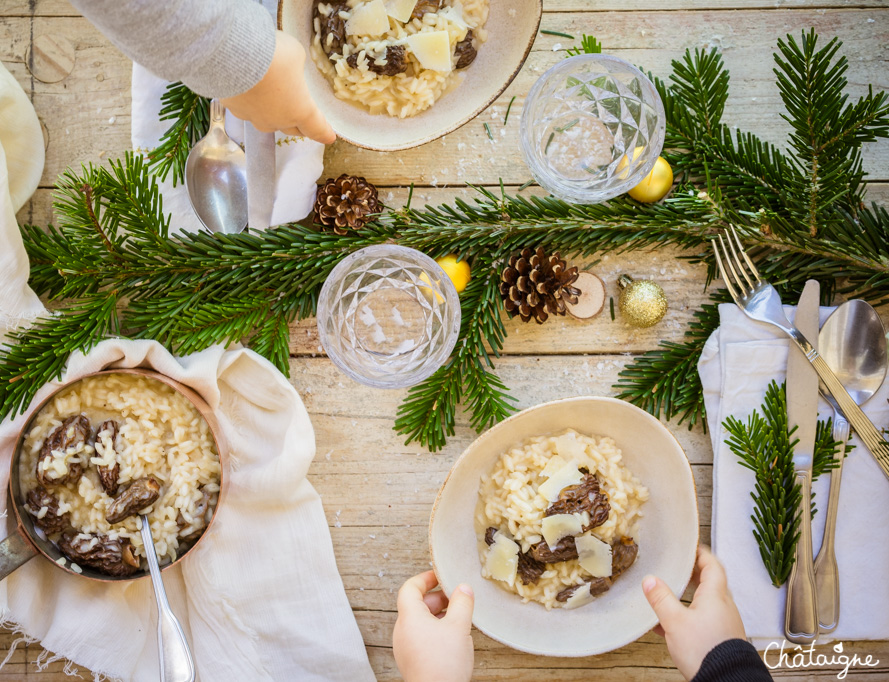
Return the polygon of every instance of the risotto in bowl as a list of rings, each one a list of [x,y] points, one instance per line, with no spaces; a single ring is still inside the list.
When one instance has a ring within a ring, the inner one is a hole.
[[[339,137],[358,146],[381,151],[408,149],[441,137],[472,119],[497,99],[520,71],[535,39],[542,12],[542,0],[327,0],[280,0],[278,16],[278,28],[296,37],[308,51],[305,73],[307,87]]]
[[[148,573],[141,533],[142,515],[147,516],[161,569],[174,563],[199,541],[214,517],[222,486],[221,446],[213,413],[199,396],[186,387],[159,374],[143,370],[113,370],[83,377],[56,391],[34,411],[21,434],[10,487],[22,529],[36,549],[72,573],[108,580],[138,577]]]
[[[470,583],[477,595],[473,623],[483,632],[508,646],[534,654],[557,656],[584,656],[604,653],[636,640],[658,622],[641,591],[641,579],[648,573],[659,575],[678,594],[682,594],[692,574],[698,541],[698,514],[691,467],[677,440],[658,420],[635,406],[613,398],[583,397],[556,401],[531,408],[500,423],[477,439],[456,462],[437,497],[430,524],[430,546],[434,568],[444,590],[449,593],[460,582]]]

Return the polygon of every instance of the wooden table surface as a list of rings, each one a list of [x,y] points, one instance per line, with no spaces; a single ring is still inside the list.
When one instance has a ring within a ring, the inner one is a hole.
[[[312,320],[293,325],[291,337],[291,380],[304,399],[316,430],[317,454],[309,475],[323,498],[340,572],[379,680],[399,678],[390,647],[397,592],[404,579],[429,567],[426,531],[432,502],[453,461],[476,436],[461,413],[456,434],[443,451],[432,455],[416,445],[406,447],[390,427],[403,391],[378,391],[350,382],[323,356]],[[889,91],[889,2],[885,0],[546,0],[541,29],[597,35],[608,51],[665,76],[685,48],[720,47],[734,83],[726,110],[727,120],[780,145],[786,131],[770,58],[778,37],[814,26],[825,39],[839,35],[849,60],[850,95],[861,95],[869,84]],[[0,4],[0,58],[30,96],[43,123],[47,142],[46,166],[39,190],[17,217],[42,226],[52,220],[51,191],[54,180],[67,166],[116,158],[130,147],[130,62],[65,0],[3,0]],[[583,394],[610,395],[618,373],[636,354],[655,348],[660,339],[679,340],[692,313],[705,299],[703,269],[677,260],[672,249],[607,256],[594,268],[615,296],[615,278],[623,272],[661,282],[672,304],[666,320],[650,330],[634,330],[604,314],[589,323],[558,319],[542,326],[508,322],[509,337],[497,369],[522,408],[547,400]],[[501,178],[511,192],[530,178],[518,151],[518,122],[524,95],[541,72],[562,58],[571,40],[540,34],[522,72],[495,104],[478,118],[443,139],[412,150],[384,155],[337,142],[325,152],[325,176],[356,173],[376,183],[388,205],[401,205],[411,182],[417,186],[414,199],[434,204],[470,194],[464,183],[496,186]],[[660,637],[650,634],[611,654],[581,659],[552,659],[517,653],[474,631],[477,680],[681,680]],[[701,430],[672,425],[692,464],[697,485],[703,542],[710,539],[712,446]],[[68,680],[59,661],[40,672],[34,664],[41,648],[20,645],[0,673],[0,680]],[[864,157],[872,199],[889,202],[889,140],[869,145]],[[846,643],[846,653],[873,654],[880,666],[848,675],[889,680],[889,641]],[[836,678],[836,669],[775,673],[793,680]],[[29,73],[27,56],[32,45],[43,77],[45,82]],[[0,634],[0,648],[9,649],[16,637],[9,631]],[[511,96],[517,96],[507,126],[501,122]],[[481,123],[488,121],[495,139],[489,140]]]

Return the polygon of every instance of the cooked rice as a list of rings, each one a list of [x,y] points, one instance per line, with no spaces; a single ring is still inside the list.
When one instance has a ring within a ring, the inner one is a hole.
[[[149,377],[125,374],[109,374],[86,378],[59,394],[40,411],[25,439],[20,461],[21,489],[26,492],[37,486],[36,465],[44,440],[70,415],[84,414],[95,431],[104,420],[113,419],[120,425],[116,458],[120,465],[120,491],[132,480],[151,475],[161,484],[161,494],[148,516],[160,564],[175,561],[181,538],[205,527],[197,509],[205,491],[210,495],[209,508],[214,510],[219,493],[220,465],[208,424],[188,399],[165,384]],[[113,499],[105,493],[99,482],[95,465],[112,464],[115,456],[105,448],[110,444],[109,434],[101,432],[94,453],[88,445],[84,454],[94,454],[84,466],[84,473],[78,483],[51,486],[51,491],[59,498],[59,513],[70,512],[72,526],[81,533],[130,538],[137,556],[145,556],[140,532],[141,520],[137,515],[112,526],[104,518]],[[180,513],[188,525],[181,530],[176,522]]]
[[[449,18],[449,12],[441,12],[448,7],[454,7],[472,31],[478,47],[487,39],[487,31],[483,28],[488,16],[488,0],[444,0],[440,11],[427,13],[420,19],[412,19],[404,24],[390,18],[390,30],[368,42],[363,36],[347,36],[342,55],[333,55],[334,61],[330,60],[321,47],[320,28],[316,19],[313,29],[314,36],[310,52],[316,65],[332,84],[335,95],[339,98],[368,110],[372,114],[386,114],[403,118],[413,116],[432,106],[439,98],[459,85],[463,79],[465,68],[445,73],[423,68],[408,48],[404,52],[409,65],[405,72],[392,76],[380,75],[368,70],[367,58],[381,58],[388,45],[406,45],[406,37],[415,33],[448,30],[452,55],[456,44],[465,37],[466,30]],[[352,68],[345,61],[350,54],[358,54],[358,68]],[[347,0],[351,10],[367,0]],[[323,3],[318,7],[324,15],[333,5]],[[351,15],[350,11],[340,13],[345,20]]]
[[[637,521],[643,514],[641,507],[649,496],[648,489],[621,463],[622,454],[610,437],[587,437],[571,429],[557,436],[535,437],[501,455],[491,473],[482,477],[475,521],[478,536],[483,577],[490,578],[485,567],[485,528],[493,527],[506,531],[525,553],[542,539],[542,522],[545,510],[551,503],[536,490],[547,479],[540,474],[551,457],[558,454],[567,462],[572,460],[580,467],[585,467],[598,478],[601,490],[607,495],[611,510],[607,521],[590,532],[609,545],[623,536],[637,538]],[[503,588],[519,595],[523,602],[537,601],[549,609],[566,606],[556,600],[556,595],[565,588],[580,584],[593,577],[575,560],[547,564],[547,568],[536,585],[524,585],[518,577],[512,586],[502,581],[495,581]]]

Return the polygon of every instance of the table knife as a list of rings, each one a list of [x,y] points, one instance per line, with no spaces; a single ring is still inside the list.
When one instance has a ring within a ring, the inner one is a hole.
[[[815,641],[819,632],[813,557],[811,519],[811,483],[816,429],[819,389],[818,374],[802,352],[792,345],[789,352],[786,383],[788,426],[796,429],[793,436],[797,441],[793,448],[793,460],[795,471],[795,482],[801,488],[800,530],[792,571],[787,583],[785,619],[785,636],[791,642],[804,645]],[[817,343],[819,328],[819,309],[820,285],[811,279],[806,284],[798,304],[794,324],[805,337]]]
[[[245,136],[244,134],[247,174],[248,224],[249,228],[255,230],[263,230],[270,227],[275,194],[276,167],[275,146],[275,134],[260,132],[249,122],[245,122]],[[255,0],[269,10],[275,22],[277,15],[277,0]]]

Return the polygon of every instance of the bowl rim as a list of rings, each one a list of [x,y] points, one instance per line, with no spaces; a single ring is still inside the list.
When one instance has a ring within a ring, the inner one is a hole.
[[[697,487],[690,461],[684,449],[675,436],[661,421],[648,412],[629,402],[609,396],[599,396],[579,395],[545,402],[527,408],[505,419],[478,436],[463,452],[453,464],[437,493],[430,516],[427,535],[431,564],[442,590],[447,594],[457,586],[441,584],[432,538],[432,530],[437,510],[444,490],[454,472],[477,446],[489,438],[492,432],[529,413],[545,407],[572,402],[617,403],[630,408],[656,424],[672,438],[684,458],[692,483],[694,512],[698,521],[695,525],[695,554],[688,576],[679,594],[681,596],[691,582],[697,560],[697,549],[700,545],[700,518],[697,494]],[[473,625],[481,632],[492,639],[512,649],[535,655],[562,658],[575,658],[599,655],[622,648],[642,637],[656,625],[659,620],[652,609],[649,618],[645,620],[646,626],[645,630],[606,649],[600,650],[588,650],[556,654],[532,647],[521,646],[505,641],[496,634],[478,626],[473,617]]]
[[[525,64],[539,33],[543,9],[543,0],[534,0],[536,11],[536,20],[532,34],[526,45],[519,63],[499,88],[482,104],[473,111],[452,124],[436,132],[431,133],[411,142],[391,145],[378,145],[360,142],[340,133],[334,129],[338,138],[357,147],[373,151],[401,151],[418,147],[438,139],[460,128],[473,120],[492,104],[512,83]],[[279,0],[277,9],[276,24],[276,29],[283,32],[283,4],[289,0]],[[306,46],[306,64],[304,68],[309,68],[309,64],[316,68]],[[342,103],[351,107],[346,101]]]

